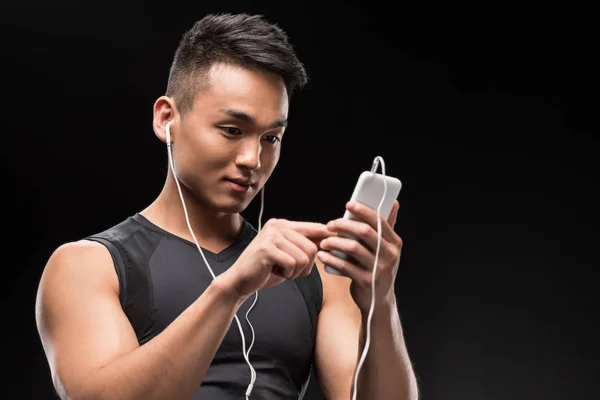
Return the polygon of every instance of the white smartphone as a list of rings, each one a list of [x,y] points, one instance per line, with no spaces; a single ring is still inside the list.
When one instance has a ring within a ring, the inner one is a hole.
[[[384,192],[384,178],[387,185],[386,195],[381,208],[380,215],[387,219],[389,216],[393,207],[394,201],[398,198],[402,185],[401,181],[394,177],[368,171],[363,171],[359,177],[350,200],[359,202],[371,208],[376,211],[378,207]],[[329,273],[343,276],[345,275],[328,265],[325,265],[325,270]],[[336,250],[331,250],[330,253],[343,259],[347,259],[347,254]],[[360,221],[360,218],[356,217],[346,209],[345,213],[342,217]],[[358,239],[348,234],[340,234],[340,236],[356,240]]]

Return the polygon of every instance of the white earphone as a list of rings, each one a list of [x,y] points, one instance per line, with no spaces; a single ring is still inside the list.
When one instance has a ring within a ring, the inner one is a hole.
[[[173,121],[169,121],[166,126],[166,138],[167,146],[170,146],[171,144],[170,126],[172,122]]]
[[[171,169],[177,186],[184,211],[188,228],[196,246],[201,254],[208,269],[214,280],[216,277],[196,239],[195,235],[191,227],[185,203],[178,179],[175,170],[172,153],[172,144],[170,128],[172,121],[169,121],[166,126],[166,138],[168,150],[168,155]],[[249,354],[254,342],[255,335],[253,327],[248,318],[250,312],[256,303],[258,298],[258,292],[255,292],[255,300],[246,313],[246,319],[251,329],[252,335],[252,341],[247,351],[246,349],[245,338],[241,324],[237,315],[233,315],[237,323],[241,336],[243,348],[243,354],[246,361],[250,368],[251,374],[251,381],[245,394],[247,400],[248,400],[253,389],[256,378],[256,373],[249,359]],[[261,209],[259,217],[259,226],[258,230],[260,231],[261,227],[261,222],[264,205],[264,185],[261,191]]]
[[[380,214],[387,190],[387,184],[384,178],[384,191],[380,202],[377,209],[377,218],[378,224],[377,228],[378,238],[374,267],[372,273],[372,292],[371,305],[368,316],[367,330],[365,346],[357,367],[354,379],[354,383],[353,400],[356,400],[357,392],[357,383],[360,370],[365,360],[370,345],[371,329],[371,322],[374,310],[375,300],[375,279],[381,241],[382,231]],[[175,171],[172,153],[172,144],[170,128],[172,121],[169,121],[166,126],[166,139],[168,150],[169,163],[178,189],[184,212],[188,228],[195,243],[204,260],[207,267],[214,280],[216,277],[196,239],[195,235],[191,227],[185,203],[178,179]],[[253,327],[248,318],[250,312],[256,303],[258,298],[258,292],[255,292],[255,299],[246,314],[246,319],[251,329],[252,335],[252,342],[246,351],[245,338],[241,324],[237,315],[233,315],[236,321],[241,335],[244,357],[250,368],[251,374],[251,381],[245,393],[246,400],[248,400],[253,389],[256,378],[256,373],[249,359],[249,354],[254,342],[255,335]],[[378,156],[374,160],[371,172],[375,173],[380,164],[382,168],[382,174],[385,178],[385,164],[382,157]],[[264,207],[264,185],[261,191],[261,206],[258,224],[259,233],[261,229],[261,224]],[[299,397],[302,400],[308,386],[308,380],[303,387]]]
[[[371,321],[374,313],[375,297],[375,280],[378,260],[382,236],[381,217],[381,208],[387,193],[387,183],[386,179],[383,179],[384,189],[381,199],[377,208],[377,228],[378,240],[374,264],[372,272],[371,287],[371,303],[367,321],[367,329],[365,345],[354,376],[354,387],[352,399],[356,400],[357,394],[357,385],[359,374],[366,357],[370,345],[371,335]],[[372,173],[376,173],[378,166],[381,165],[383,178],[386,178],[384,159],[380,156],[377,156],[374,160],[371,170]]]

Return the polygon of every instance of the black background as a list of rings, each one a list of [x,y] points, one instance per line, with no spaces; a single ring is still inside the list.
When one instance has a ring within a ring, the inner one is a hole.
[[[596,23],[591,10],[576,3],[520,2],[462,2],[401,4],[324,2],[314,5],[286,2],[250,6],[231,2],[27,2],[2,6],[3,133],[1,146],[4,252],[2,280],[2,361],[8,372],[2,375],[2,399],[54,399],[49,372],[35,326],[34,303],[39,276],[54,247],[109,227],[148,205],[163,187],[168,153],[152,132],[152,104],[165,90],[170,63],[181,34],[207,12],[259,12],[286,30],[310,76],[310,84],[293,99],[280,163],[267,186],[264,218],[277,217],[324,222],[341,216],[358,175],[379,155],[385,159],[387,174],[402,179],[401,208],[396,229],[405,242],[396,288],[407,346],[425,399],[496,400],[598,398],[597,296],[594,269],[598,264],[596,251],[598,126],[597,43],[591,36]],[[257,227],[259,198],[243,213]],[[312,385],[308,399],[321,398]]]

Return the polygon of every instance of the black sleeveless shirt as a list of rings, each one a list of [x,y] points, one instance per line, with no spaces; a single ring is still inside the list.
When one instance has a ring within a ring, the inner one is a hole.
[[[110,251],[119,281],[120,303],[136,334],[141,346],[163,331],[172,321],[201,295],[213,279],[195,243],[174,235],[160,228],[137,212],[115,226],[85,238],[102,243]],[[310,275],[259,291],[257,300],[248,317],[255,331],[255,339],[249,357],[257,375],[251,399],[297,399],[303,397],[313,360],[318,315],[322,302],[322,281],[315,265]],[[216,400],[243,399],[251,377],[250,369],[244,358],[242,342],[237,323],[234,319],[210,366],[203,382],[193,399]],[[254,227],[244,219],[243,228],[232,244],[218,254],[201,249],[216,276],[229,268],[258,233]],[[250,345],[252,338],[251,330],[246,320],[246,313],[256,298],[253,294],[239,308],[237,314],[245,334],[246,348]]]

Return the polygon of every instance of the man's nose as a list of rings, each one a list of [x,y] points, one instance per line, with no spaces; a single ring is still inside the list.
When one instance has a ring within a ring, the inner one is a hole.
[[[250,137],[241,145],[238,153],[236,161],[237,164],[251,170],[255,170],[260,168],[260,156],[262,148],[260,141],[260,138]]]

